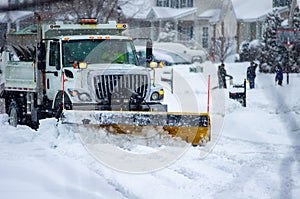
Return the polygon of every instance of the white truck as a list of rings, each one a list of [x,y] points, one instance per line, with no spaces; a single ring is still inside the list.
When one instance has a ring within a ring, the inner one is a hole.
[[[173,136],[179,137],[195,146],[210,140],[210,118],[209,113],[189,113],[167,112],[167,105],[163,104],[164,89],[154,82],[151,71],[158,65],[152,62],[152,41],[148,41],[146,47],[146,66],[140,66],[132,38],[121,35],[128,25],[111,22],[107,24],[96,24],[94,19],[83,19],[80,24],[65,24],[61,23],[49,24],[40,24],[40,18],[37,14],[37,24],[24,30],[7,35],[7,48],[2,52],[1,69],[0,97],[5,99],[6,112],[9,116],[9,121],[11,125],[25,124],[35,129],[39,128],[39,121],[44,118],[53,117],[60,118],[63,124],[78,125],[89,127],[97,126],[117,133],[132,133],[141,132],[145,128],[162,129]]]
[[[21,31],[8,34],[6,49],[2,52],[1,69],[0,97],[5,99],[6,111],[10,118],[10,125],[25,124],[38,129],[40,119],[51,117],[59,118],[63,110],[92,110],[125,111],[167,111],[167,107],[161,103],[164,97],[163,88],[154,84],[150,72],[150,68],[139,66],[134,45],[130,37],[122,36],[122,32],[127,28],[127,24],[118,24],[112,21],[107,24],[97,24],[95,19],[83,19],[79,24],[65,24],[61,23],[47,24],[41,24],[37,14],[37,24]],[[151,53],[151,43],[149,46],[148,52]]]

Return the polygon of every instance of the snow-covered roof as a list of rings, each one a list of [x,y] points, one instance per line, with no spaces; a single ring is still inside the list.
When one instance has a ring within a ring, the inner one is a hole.
[[[34,12],[30,11],[10,11],[6,12],[0,13],[0,23],[15,22],[19,20],[26,19],[26,18],[34,16]]]
[[[151,12],[148,14],[150,15],[153,13],[155,17],[155,19],[177,19],[188,16],[189,15],[193,14],[197,12],[197,8],[183,8],[177,9],[179,8],[160,7],[152,7]]]
[[[154,3],[153,1],[143,0],[127,1],[129,0],[119,0],[119,3],[122,10],[122,12],[125,16],[127,18],[142,19],[146,19],[151,9],[154,5]]]
[[[149,19],[151,16],[154,20],[157,19],[157,20],[164,19],[177,19],[188,16],[197,12],[197,8],[183,8],[177,9],[179,8],[159,7],[155,7],[155,6],[147,8],[141,9],[137,11],[132,10],[135,8],[131,7],[131,9],[129,6],[125,6],[123,7],[122,8],[123,12],[126,16],[127,18],[142,19]]]
[[[232,4],[237,18],[239,20],[243,20],[248,21],[255,20],[263,16],[272,11],[273,7],[272,6],[272,1],[270,0],[256,0],[246,1],[236,0],[232,0]]]
[[[204,12],[197,16],[198,19],[208,19],[210,23],[211,22],[215,22],[218,21],[220,17],[221,9],[212,9],[208,10]]]
[[[255,21],[259,19],[265,18],[265,16],[273,10],[273,1],[271,0],[253,0],[249,1],[237,0],[230,0],[232,1],[232,5],[238,20],[249,21],[247,22]],[[279,7],[281,8],[276,8],[280,11],[287,11],[288,7]],[[300,0],[297,0],[299,6]]]
[[[8,6],[8,0],[1,0],[0,5],[1,6]]]

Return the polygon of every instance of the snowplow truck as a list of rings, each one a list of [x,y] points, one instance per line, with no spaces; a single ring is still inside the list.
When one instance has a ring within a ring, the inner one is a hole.
[[[170,113],[167,109],[167,105],[163,104],[164,92],[162,87],[154,83],[150,72],[158,65],[152,62],[152,44],[150,40],[147,44],[147,66],[140,66],[132,39],[127,36],[123,36],[122,32],[127,29],[127,24],[119,24],[113,21],[105,24],[99,24],[93,19],[83,19],[77,24],[66,24],[59,22],[51,24],[41,23],[40,17],[36,13],[37,23],[23,30],[7,34],[7,45],[2,52],[1,69],[1,98],[5,98],[5,109],[9,117],[9,123],[14,126],[21,124],[27,125],[35,129],[39,128],[39,120],[46,118],[55,117],[61,120],[63,124],[86,125],[95,125],[101,128],[113,127],[117,133],[128,133],[148,127],[161,128],[172,135],[181,137],[196,146],[204,140],[210,139],[210,119],[208,113]]]

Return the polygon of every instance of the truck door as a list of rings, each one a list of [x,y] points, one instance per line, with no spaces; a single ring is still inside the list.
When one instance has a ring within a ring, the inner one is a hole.
[[[58,41],[50,41],[52,40],[48,41],[46,57],[46,91],[48,99],[53,100],[57,92],[62,89],[61,78],[61,74],[60,49],[60,42]]]

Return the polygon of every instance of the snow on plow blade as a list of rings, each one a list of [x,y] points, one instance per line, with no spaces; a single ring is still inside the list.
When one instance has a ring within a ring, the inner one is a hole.
[[[210,129],[210,118],[208,113],[192,113],[170,112],[146,112],[124,111],[93,111],[65,110],[62,115],[62,124],[73,124],[89,126],[95,126],[104,128],[114,133],[131,134],[137,134],[144,129],[162,129],[171,135],[181,138],[194,146],[199,144],[201,145],[209,141],[211,136]]]

